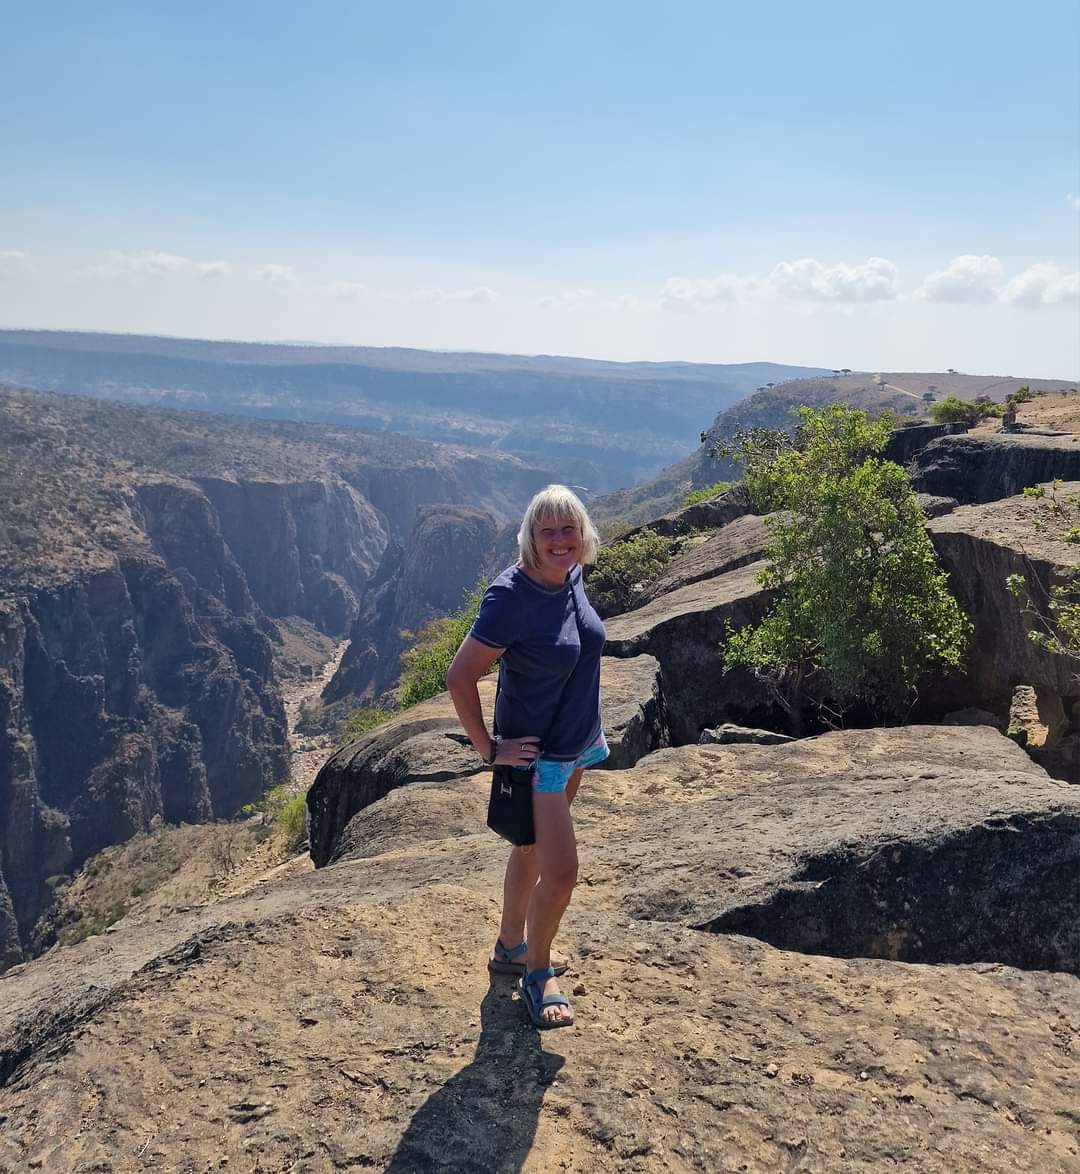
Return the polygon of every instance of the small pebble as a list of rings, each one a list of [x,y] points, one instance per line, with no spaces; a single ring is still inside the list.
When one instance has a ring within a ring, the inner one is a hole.
[[[585,984],[579,981],[573,988],[573,996],[584,996],[588,993]]]

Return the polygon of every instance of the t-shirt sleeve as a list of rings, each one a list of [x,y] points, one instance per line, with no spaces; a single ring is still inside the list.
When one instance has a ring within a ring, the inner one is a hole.
[[[520,606],[515,594],[508,585],[497,583],[490,586],[484,595],[478,615],[468,635],[488,646],[495,648],[506,648],[520,638]]]

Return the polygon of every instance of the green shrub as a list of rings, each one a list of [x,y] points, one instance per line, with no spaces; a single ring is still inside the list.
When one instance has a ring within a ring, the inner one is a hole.
[[[283,851],[289,854],[296,852],[306,839],[306,793],[301,793],[292,797],[279,808],[274,818],[274,836]]]
[[[691,506],[710,499],[732,488],[735,482],[727,481],[720,481],[713,485],[689,492],[684,499],[684,506]]]
[[[889,426],[845,405],[835,404],[819,410],[800,408],[801,422],[792,448],[772,457],[760,447],[748,454],[744,475],[758,509],[777,511],[765,521],[770,533],[768,564],[758,581],[776,592],[776,600],[761,624],[729,632],[724,667],[748,666],[769,683],[797,726],[808,703],[835,712],[856,704],[879,719],[896,720],[902,716],[920,679],[936,667],[956,668],[971,633],[971,624],[948,591],[908,475],[898,464],[880,459],[889,435]]]
[[[262,820],[263,834],[273,837],[285,853],[293,853],[303,842],[306,835],[306,792],[292,793],[284,784],[269,789],[257,803],[246,805],[241,810],[244,815],[259,814]]]
[[[985,405],[963,400],[955,396],[949,396],[939,402],[929,405],[928,413],[934,424],[951,423],[966,423],[974,425],[990,414]]]
[[[373,707],[356,709],[339,723],[337,731],[337,745],[341,747],[357,739],[391,719],[395,714],[394,710]]]
[[[486,581],[480,580],[467,594],[462,607],[448,616],[431,621],[420,632],[415,645],[401,656],[402,671],[398,697],[401,709],[406,709],[446,690],[446,674],[460,645],[470,631],[478,613],[486,588]]]
[[[643,529],[632,537],[601,548],[588,576],[588,595],[601,617],[611,616],[628,609],[641,586],[656,578],[670,561],[673,547],[670,541],[650,529]]]

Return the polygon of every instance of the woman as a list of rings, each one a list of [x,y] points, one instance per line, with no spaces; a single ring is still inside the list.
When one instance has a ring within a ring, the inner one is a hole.
[[[519,990],[533,1023],[541,1029],[571,1026],[573,1009],[558,987],[557,976],[566,970],[565,959],[551,953],[552,942],[577,880],[577,850],[570,809],[584,770],[601,762],[609,753],[601,726],[599,678],[605,628],[585,596],[581,564],[593,561],[600,541],[580,499],[564,485],[550,485],[530,501],[518,534],[520,561],[503,571],[488,588],[471,632],[463,642],[447,675],[447,685],[465,731],[485,762],[532,768],[535,845],[513,849],[505,872],[501,929],[489,967],[494,973],[520,973]],[[484,722],[477,680],[501,657],[500,684],[496,706],[497,737],[492,736]]]

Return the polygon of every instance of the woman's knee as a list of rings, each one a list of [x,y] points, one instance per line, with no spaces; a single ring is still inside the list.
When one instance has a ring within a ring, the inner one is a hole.
[[[564,895],[569,895],[576,886],[578,873],[578,862],[575,853],[574,857],[547,862],[541,871],[541,881],[554,890]]]

